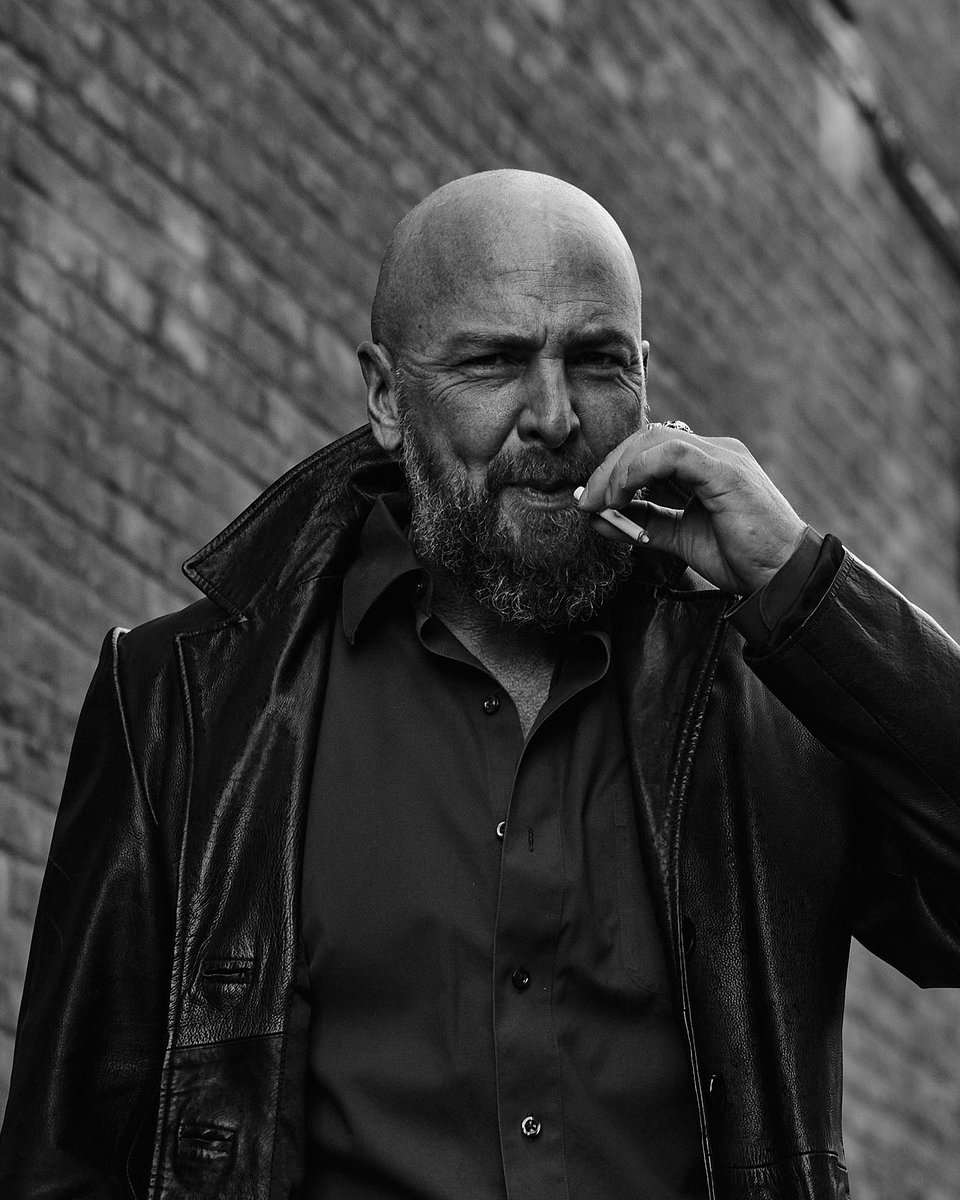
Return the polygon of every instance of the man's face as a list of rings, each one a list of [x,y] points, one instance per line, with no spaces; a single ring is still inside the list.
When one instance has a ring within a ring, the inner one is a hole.
[[[645,390],[640,331],[639,295],[627,265],[616,255],[578,231],[537,227],[524,244],[497,243],[486,256],[474,249],[473,259],[485,259],[450,280],[432,305],[423,306],[423,319],[399,356],[403,398],[413,424],[436,466],[467,488],[483,487],[493,475],[501,486],[495,499],[502,522],[520,545],[531,541],[543,515],[572,505],[572,487],[584,482],[590,470],[572,477],[563,464],[597,465],[606,453],[642,424]]]
[[[420,552],[477,588],[476,571],[485,563],[491,572],[526,578],[522,599],[509,602],[512,620],[560,625],[590,612],[625,568],[626,549],[598,536],[573,504],[573,491],[612,448],[642,425],[644,418],[645,388],[638,291],[631,267],[610,247],[563,223],[536,222],[522,235],[466,250],[466,265],[441,287],[434,303],[422,306],[417,327],[397,361],[404,436],[402,458],[412,488],[414,541]]]

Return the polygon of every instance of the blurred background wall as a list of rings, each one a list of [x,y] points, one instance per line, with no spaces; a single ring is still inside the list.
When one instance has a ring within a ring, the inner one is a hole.
[[[281,471],[364,417],[354,347],[365,334],[379,256],[394,221],[435,185],[472,170],[512,164],[558,174],[595,194],[620,221],[642,267],[655,415],[684,418],[701,432],[742,436],[810,522],[844,541],[960,634],[957,388],[958,277],[942,235],[960,188],[957,0],[688,0],[417,0],[0,0],[0,1091],[4,1095],[32,920],[75,719],[105,629],[139,622],[193,598],[177,567]],[[848,1003],[846,1129],[854,1192],[862,1200],[954,1200],[960,1192],[960,994],[920,990],[855,950]],[[923,227],[890,166],[913,154],[914,184],[937,178],[940,230]]]

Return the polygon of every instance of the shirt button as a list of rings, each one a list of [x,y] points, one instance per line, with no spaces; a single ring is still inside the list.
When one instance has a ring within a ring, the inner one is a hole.
[[[528,1138],[533,1139],[540,1135],[541,1129],[541,1123],[532,1115],[526,1115],[521,1122],[521,1132]]]
[[[505,835],[505,820],[498,823],[496,830],[496,834],[498,838],[502,839]]]
[[[528,973],[524,968],[520,967],[513,972],[511,978],[513,985],[518,991],[523,991],[530,985],[530,977]]]
[[[483,710],[488,715],[492,715],[498,712],[500,705],[500,700],[498,696],[494,694],[484,699],[483,704]]]

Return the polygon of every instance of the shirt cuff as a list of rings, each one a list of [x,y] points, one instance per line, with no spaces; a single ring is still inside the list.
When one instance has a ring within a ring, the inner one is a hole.
[[[734,607],[730,613],[730,620],[754,652],[771,652],[797,631],[827,593],[843,560],[844,550],[839,540],[831,535],[823,537],[808,525],[797,547],[791,556],[768,582]]]

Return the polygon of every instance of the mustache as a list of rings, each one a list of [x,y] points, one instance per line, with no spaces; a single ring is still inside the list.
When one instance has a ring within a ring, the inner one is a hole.
[[[575,487],[585,482],[600,463],[600,459],[587,448],[582,446],[568,451],[555,452],[539,450],[498,454],[487,468],[486,481],[488,491],[493,495],[509,486],[527,486],[549,491]]]

